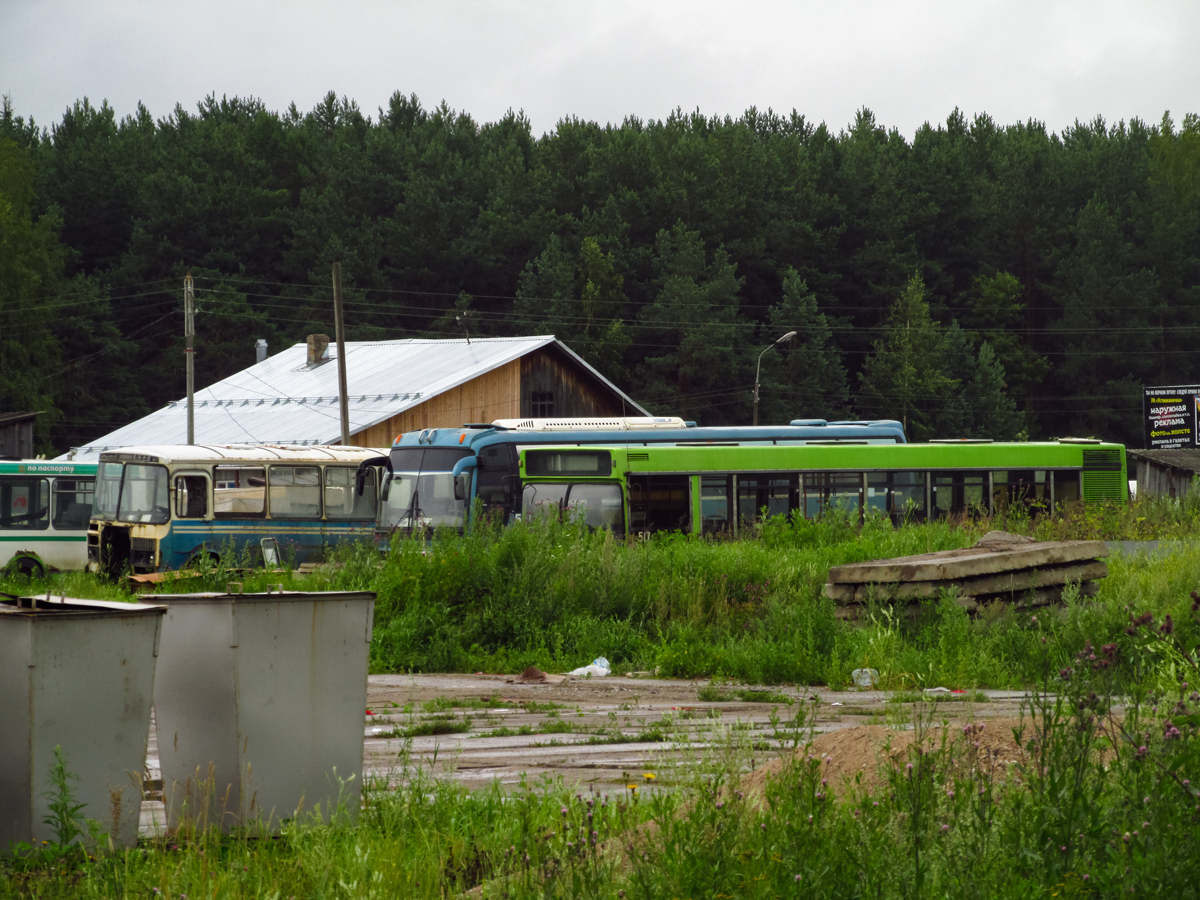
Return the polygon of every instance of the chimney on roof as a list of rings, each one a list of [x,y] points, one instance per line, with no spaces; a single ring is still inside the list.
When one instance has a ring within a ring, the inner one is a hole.
[[[307,336],[307,365],[311,367],[328,360],[328,348],[330,340],[328,335],[322,334],[311,334]]]
[[[266,340],[261,338],[256,340],[255,346],[256,358],[256,363],[262,363],[267,357],[268,344]]]

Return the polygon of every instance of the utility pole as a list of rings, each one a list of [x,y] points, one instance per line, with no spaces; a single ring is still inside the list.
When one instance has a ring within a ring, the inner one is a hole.
[[[337,351],[341,429],[341,445],[350,447],[350,439],[345,352],[344,319],[341,282],[340,264],[335,262],[332,268],[332,276],[334,296],[335,328]]]
[[[194,289],[192,275],[189,270],[184,280],[185,330],[186,347],[185,351],[186,365],[187,413],[187,445],[195,444],[194,422]]]

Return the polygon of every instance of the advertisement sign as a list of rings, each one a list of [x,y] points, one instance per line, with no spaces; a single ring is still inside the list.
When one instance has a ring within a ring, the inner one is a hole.
[[[1200,403],[1200,385],[1179,386],[1147,387],[1144,393],[1145,449],[1179,449],[1196,447],[1200,443],[1197,439],[1197,410]]]

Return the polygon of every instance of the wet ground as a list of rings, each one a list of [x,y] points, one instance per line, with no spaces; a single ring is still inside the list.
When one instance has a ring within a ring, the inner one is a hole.
[[[840,692],[808,687],[725,685],[644,677],[570,678],[558,684],[523,684],[500,675],[370,675],[364,729],[364,775],[393,782],[417,765],[475,788],[497,782],[510,787],[557,777],[581,791],[612,792],[637,782],[645,789],[665,788],[678,779],[678,769],[736,741],[752,767],[775,758],[809,734],[808,722],[818,735],[865,725],[902,725],[912,719],[912,704],[893,702],[895,695],[873,690]],[[1024,692],[984,691],[967,694],[938,694],[936,718],[955,721],[1016,717]],[[162,821],[163,805],[152,793],[142,807],[142,833],[153,833]],[[147,761],[151,788],[160,777],[156,737],[152,728]],[[803,729],[797,728],[796,717],[803,710]]]

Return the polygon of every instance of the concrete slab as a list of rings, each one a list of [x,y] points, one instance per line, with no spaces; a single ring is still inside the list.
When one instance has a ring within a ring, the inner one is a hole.
[[[1108,555],[1109,551],[1103,541],[1066,541],[1062,542],[1040,542],[1004,545],[1001,550],[985,546],[843,565],[830,568],[828,583],[882,583],[954,580],[1015,570],[1096,559]]]
[[[363,718],[365,779],[394,783],[412,776],[417,766],[439,779],[452,779],[474,789],[497,783],[508,790],[548,778],[600,793],[619,793],[635,782],[644,790],[670,786],[701,756],[722,744],[725,735],[738,735],[758,764],[784,752],[791,743],[785,726],[801,707],[753,700],[699,701],[697,692],[709,682],[632,677],[569,679],[558,685],[507,684],[502,675],[374,675],[369,677],[367,709],[374,713]],[[769,686],[762,693],[784,696],[815,710],[817,733],[866,724],[903,724],[910,712],[881,690],[840,692],[821,687]],[[1017,715],[1024,691],[985,691],[988,702],[939,701],[936,716],[952,721]],[[380,734],[440,719],[471,719],[469,731],[433,736],[385,737]],[[162,834],[166,820],[162,801],[152,795],[141,805],[142,836]],[[158,736],[152,727],[146,765],[151,788],[159,778]],[[524,725],[531,733],[490,735],[496,728],[520,729]],[[636,740],[654,729],[668,740]],[[470,708],[496,699],[504,704],[497,708]],[[620,733],[623,743],[597,743]],[[723,688],[729,692],[753,689],[740,684]],[[569,725],[575,732],[546,732]],[[642,776],[647,772],[657,775],[653,783]],[[424,709],[433,700],[439,712]]]

